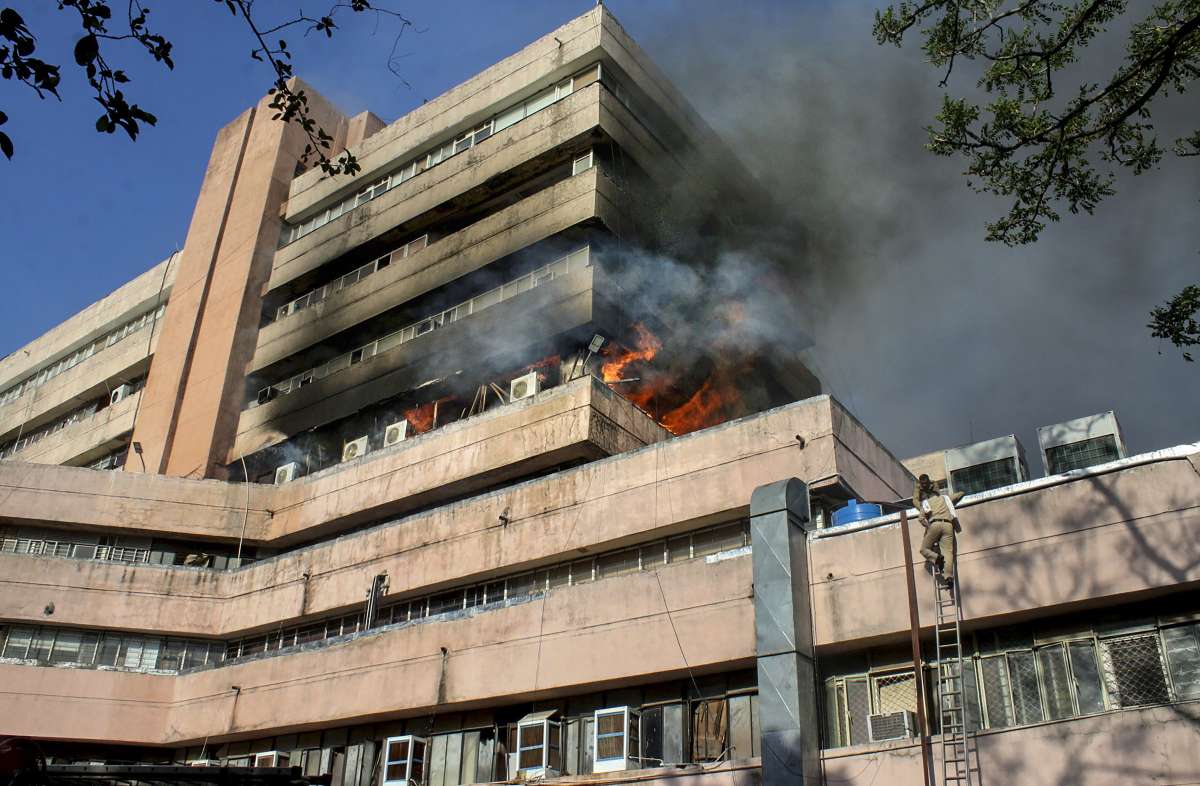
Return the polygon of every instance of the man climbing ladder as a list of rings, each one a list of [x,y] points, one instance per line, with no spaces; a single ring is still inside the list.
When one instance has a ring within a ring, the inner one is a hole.
[[[964,495],[961,491],[952,494],[940,493],[927,474],[921,474],[914,489],[913,504],[926,531],[921,546],[920,552],[936,571],[940,568],[939,581],[947,586],[953,586],[955,574],[955,533],[961,530],[954,506]],[[933,550],[936,543],[939,550]]]

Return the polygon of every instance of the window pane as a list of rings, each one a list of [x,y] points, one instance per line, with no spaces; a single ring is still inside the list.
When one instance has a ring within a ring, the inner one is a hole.
[[[14,628],[9,630],[8,637],[3,652],[3,657],[10,658],[24,658],[29,647],[32,637],[32,630],[27,628]]]
[[[983,697],[986,706],[987,722],[988,727],[995,729],[1011,726],[1014,722],[1009,704],[1009,684],[1007,668],[1003,655],[981,658],[980,663],[981,684]]]
[[[1096,660],[1094,643],[1088,641],[1069,643],[1070,660],[1077,696],[1079,713],[1084,714],[1099,712],[1105,710],[1103,692]]]
[[[869,734],[868,717],[870,713],[869,691],[866,677],[850,679],[845,680],[845,692],[846,710],[848,718],[850,739],[848,744],[853,745],[869,742]]]
[[[964,705],[966,709],[966,728],[968,732],[977,731],[983,727],[981,708],[975,661],[971,658],[963,658],[963,673]]]
[[[1057,644],[1039,649],[1037,655],[1041,668],[1046,700],[1046,716],[1051,720],[1071,717],[1074,713],[1072,704],[1066,655],[1063,645]]]
[[[739,548],[744,545],[744,529],[742,523],[738,522],[733,524],[697,533],[693,537],[693,557],[699,557]]]
[[[1008,653],[1007,658],[1010,673],[1015,720],[1019,725],[1043,721],[1042,706],[1033,652],[1028,651]]]
[[[1103,641],[1106,675],[1109,680],[1110,692],[1118,706],[1125,707],[1167,702],[1169,697],[1157,633]]]
[[[839,685],[836,680],[831,680],[826,683],[824,712],[826,724],[824,746],[830,748],[841,747],[843,743],[841,730],[845,723],[845,705]],[[643,720],[643,727],[645,730],[645,724]]]
[[[80,632],[75,631],[59,631],[52,655],[51,662],[58,663],[77,663],[82,639]]]
[[[1162,634],[1176,699],[1181,700],[1200,697],[1200,651],[1198,647],[1196,634],[1199,626],[1194,625],[1163,629]]]
[[[525,108],[523,104],[498,115],[495,119],[494,126],[494,133],[510,126],[522,119],[525,115]]]
[[[599,557],[596,561],[598,577],[605,578],[637,572],[639,568],[639,550],[635,548]]]
[[[556,99],[556,91],[554,87],[532,98],[526,102],[526,115],[530,115],[552,104]]]

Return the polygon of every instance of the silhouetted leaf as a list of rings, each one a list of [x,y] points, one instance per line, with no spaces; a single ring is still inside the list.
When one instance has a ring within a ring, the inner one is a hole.
[[[93,35],[87,35],[78,40],[74,49],[74,56],[77,64],[84,66],[93,62],[99,53],[99,44],[97,38]]]

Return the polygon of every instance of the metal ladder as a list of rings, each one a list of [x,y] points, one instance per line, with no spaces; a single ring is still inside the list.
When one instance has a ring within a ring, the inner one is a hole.
[[[949,588],[942,583],[940,568],[935,574],[937,620],[935,627],[939,721],[942,744],[942,786],[971,784],[965,721],[963,668],[961,637],[961,614],[957,581]]]

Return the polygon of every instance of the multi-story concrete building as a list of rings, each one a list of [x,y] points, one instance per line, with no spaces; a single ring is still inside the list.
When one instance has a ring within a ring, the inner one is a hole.
[[[935,759],[942,733],[932,578],[915,573],[926,674],[914,667],[899,512],[832,528],[830,512],[851,498],[892,504],[910,495],[914,475],[831,397],[795,357],[709,347],[658,305],[690,294],[646,295],[647,267],[669,256],[701,271],[720,264],[715,246],[743,241],[770,209],[754,182],[601,6],[388,126],[369,114],[347,119],[309,91],[315,114],[364,165],[353,180],[296,170],[301,137],[256,106],[220,132],[182,251],[0,363],[5,459],[0,465],[0,734],[34,739],[51,761],[294,766],[342,786],[453,785],[511,780],[880,783],[921,783],[919,708],[928,706]],[[1200,781],[1194,699],[1200,697],[1200,550],[1191,534],[1200,518],[1200,447],[1192,445],[1090,466],[1081,469],[976,492],[959,503],[963,704],[973,782],[1042,784]],[[720,330],[738,331],[737,307],[700,292]],[[683,190],[705,193],[683,209],[662,208]],[[745,214],[727,228],[715,207]],[[947,472],[940,452],[919,463]]]

